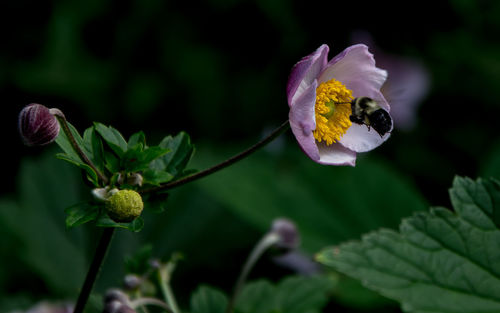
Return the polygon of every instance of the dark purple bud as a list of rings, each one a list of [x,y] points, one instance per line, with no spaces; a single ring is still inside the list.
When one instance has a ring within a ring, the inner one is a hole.
[[[275,245],[280,248],[290,249],[294,249],[298,247],[300,243],[300,237],[297,229],[295,225],[291,220],[283,218],[279,218],[274,220],[271,228],[271,233],[275,233],[279,236],[279,240]]]
[[[63,114],[57,109],[49,109],[42,105],[33,103],[23,108],[19,115],[19,120],[18,125],[20,133],[24,143],[28,146],[39,146],[48,144],[52,142],[57,138],[60,128],[58,121],[54,114]]]
[[[124,277],[124,285],[125,289],[129,290],[133,290],[138,288],[141,284],[143,280],[142,279],[142,278],[134,274],[129,274]]]

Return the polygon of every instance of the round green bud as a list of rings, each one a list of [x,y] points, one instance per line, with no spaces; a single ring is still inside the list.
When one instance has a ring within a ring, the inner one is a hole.
[[[131,222],[140,215],[144,207],[142,199],[139,193],[135,191],[131,190],[120,190],[110,196],[106,202],[106,209],[108,214],[114,221],[119,222]]]

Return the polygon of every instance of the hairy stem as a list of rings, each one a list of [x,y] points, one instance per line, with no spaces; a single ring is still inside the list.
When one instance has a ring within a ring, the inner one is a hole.
[[[272,141],[280,135],[289,128],[289,124],[288,120],[287,120],[267,136],[252,146],[236,155],[216,165],[204,170],[191,175],[172,182],[170,182],[160,186],[142,190],[140,193],[147,193],[171,189],[185,184],[196,180],[202,178],[227,167],[247,157],[251,154]]]
[[[102,182],[106,185],[108,182],[108,178],[100,172],[89,158],[85,154],[76,141],[69,127],[66,119],[64,115],[60,112],[55,111],[58,112],[54,114],[58,120],[62,128],[70,142],[74,150],[79,156],[82,161],[94,170],[97,175]]]
[[[104,229],[95,252],[93,259],[88,272],[81,290],[77,300],[75,308],[74,313],[82,313],[90,295],[91,291],[101,267],[115,230],[115,228],[104,228]]]

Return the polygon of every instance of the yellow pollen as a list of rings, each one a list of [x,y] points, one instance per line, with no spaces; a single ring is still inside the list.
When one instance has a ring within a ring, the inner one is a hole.
[[[332,78],[330,81],[322,83],[316,89],[315,115],[316,121],[316,128],[313,133],[315,139],[319,142],[325,141],[326,145],[330,145],[340,140],[340,139],[351,125],[350,116],[352,112],[350,103],[353,99],[351,90],[347,89],[342,83]]]

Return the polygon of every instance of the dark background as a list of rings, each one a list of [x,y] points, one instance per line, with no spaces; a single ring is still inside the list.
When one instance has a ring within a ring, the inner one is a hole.
[[[50,148],[28,148],[23,146],[17,132],[17,115],[24,105],[34,102],[61,109],[72,124],[82,131],[95,120],[118,128],[126,137],[139,130],[144,130],[150,143],[156,144],[164,135],[187,131],[198,150],[193,161],[199,168],[219,161],[260,138],[263,134],[287,119],[288,113],[285,90],[288,75],[293,64],[323,43],[328,43],[331,58],[350,44],[353,30],[368,31],[381,51],[418,60],[425,66],[430,78],[430,90],[418,108],[416,128],[405,131],[395,130],[387,143],[358,160],[358,164],[370,158],[379,161],[405,180],[428,204],[450,206],[447,191],[455,174],[473,177],[498,174],[498,117],[500,113],[497,91],[500,78],[500,3],[493,1],[344,2],[338,1],[318,2],[277,0],[143,1],[19,1],[4,1],[0,6],[0,92],[2,104],[2,193],[5,199],[22,200],[20,167],[26,162],[37,164]],[[219,247],[213,251],[197,251],[206,258],[197,263],[186,261],[185,269],[180,269],[179,296],[185,304],[190,291],[202,280],[229,291],[245,255],[263,231],[218,201],[211,200],[210,191],[195,193],[197,186],[180,192],[171,205],[212,207],[223,212],[210,218],[183,210],[191,239],[159,238],[161,225],[136,240],[135,244],[117,251],[116,261],[145,242],[154,241],[155,252],[166,259],[174,249],[191,251],[186,241],[197,247],[206,240]],[[74,291],[55,290],[22,255],[18,236],[5,229],[3,242],[10,250],[4,253],[5,266],[18,268],[0,276],[0,294],[5,298],[16,298],[23,308],[41,299],[65,299],[74,297]],[[262,159],[270,158],[293,169],[293,160],[308,161],[298,148],[290,132],[275,147],[279,153],[268,150]],[[256,271],[277,280],[288,272],[278,268],[269,261]],[[100,291],[116,283],[121,275],[118,268],[115,274],[102,279]],[[200,234],[212,222],[224,226],[197,240],[196,234]],[[241,262],[220,261],[230,255]],[[350,307],[332,302],[331,307]],[[83,192],[75,194],[75,199],[81,199]],[[97,234],[88,228],[90,238]],[[93,250],[89,239],[87,251]],[[63,225],[62,213],[57,220]],[[366,187],[357,185],[360,193]],[[25,169],[29,181],[31,172]]]

